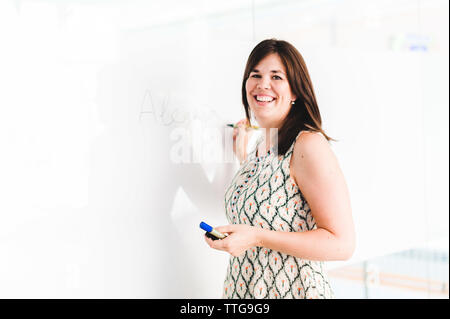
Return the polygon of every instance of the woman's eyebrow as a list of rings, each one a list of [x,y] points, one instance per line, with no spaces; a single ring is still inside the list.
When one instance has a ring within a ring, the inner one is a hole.
[[[280,73],[285,74],[283,71],[279,70],[272,70],[271,73]],[[259,73],[259,70],[258,69],[254,69],[250,72],[257,73]]]

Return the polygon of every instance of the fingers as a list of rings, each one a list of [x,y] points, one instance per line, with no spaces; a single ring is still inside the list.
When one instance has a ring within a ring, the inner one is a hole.
[[[223,225],[225,226],[220,226],[213,228],[216,230],[222,233],[230,233],[234,232],[234,225]]]
[[[236,123],[234,128],[233,131],[233,140],[236,140],[237,136],[246,131],[246,126],[248,125],[248,121],[246,118],[241,120]]]
[[[204,238],[208,245],[212,248],[216,248],[215,245],[215,241],[205,235],[204,234]]]
[[[206,236],[205,234],[204,237],[204,238],[207,244],[212,248],[214,248],[213,245],[214,245],[214,241]]]
[[[219,240],[213,240],[205,236],[205,240],[211,248],[227,252],[233,256],[237,257],[244,251],[240,244],[236,245],[235,238],[231,235],[235,231],[237,231],[240,225],[236,225],[228,225],[216,227],[214,229],[223,233],[231,234],[223,239]]]
[[[248,127],[249,121],[245,118],[237,122],[233,130],[233,151],[236,156],[240,162],[246,159],[246,151],[250,132]]]
[[[239,131],[241,129],[246,129],[249,124],[248,120],[247,119],[243,119],[239,121],[235,124],[234,131],[235,132]]]
[[[213,240],[209,238],[206,235],[204,236],[205,240],[210,247],[214,249],[226,251],[227,249],[227,248],[226,244],[223,243],[224,239],[222,240]]]
[[[236,127],[246,127],[244,126],[248,125],[248,121],[245,117],[244,119],[242,119],[236,123]]]

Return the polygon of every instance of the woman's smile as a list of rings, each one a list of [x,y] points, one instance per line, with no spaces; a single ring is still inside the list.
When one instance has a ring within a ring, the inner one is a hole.
[[[267,106],[272,104],[275,102],[276,98],[272,96],[266,95],[254,95],[254,98],[257,105],[262,106]]]

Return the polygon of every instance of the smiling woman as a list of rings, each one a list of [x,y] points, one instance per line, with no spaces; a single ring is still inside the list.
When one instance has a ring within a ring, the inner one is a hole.
[[[266,130],[256,147],[247,157],[238,150],[246,150],[246,145],[234,147],[237,157],[242,159],[240,168],[233,179],[225,194],[225,210],[230,225],[215,227],[217,231],[229,234],[225,239],[213,241],[205,236],[205,240],[211,248],[225,251],[231,254],[223,291],[224,298],[333,298],[334,295],[323,267],[323,261],[349,259],[354,252],[355,238],[349,196],[345,180],[338,163],[328,143],[330,139],[321,129],[321,118],[310,79],[303,59],[298,51],[288,42],[272,39],[260,42],[251,53],[246,66],[242,87],[242,98],[247,118],[238,122],[236,144],[248,142],[247,133],[243,126],[250,124],[250,114],[253,114],[260,127]],[[271,133],[273,128],[278,133],[278,137]]]
[[[255,115],[256,121],[264,127],[263,123],[269,122],[274,127],[278,128],[278,153],[284,155],[300,131],[307,130],[319,132],[328,140],[333,140],[321,129],[322,122],[313,87],[304,59],[295,47],[285,41],[271,39],[260,42],[253,50],[248,59],[244,74],[242,86],[242,100],[248,121],[251,117],[251,111]],[[268,103],[258,102],[265,96],[272,97],[273,101]],[[270,106],[269,110],[257,106]],[[291,107],[294,103],[298,107]]]

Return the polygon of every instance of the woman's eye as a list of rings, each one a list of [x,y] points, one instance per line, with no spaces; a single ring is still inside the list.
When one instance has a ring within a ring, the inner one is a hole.
[[[261,75],[258,74],[254,74],[249,77],[256,78],[261,78]],[[281,80],[283,79],[279,76],[275,75],[271,78],[277,80]]]

